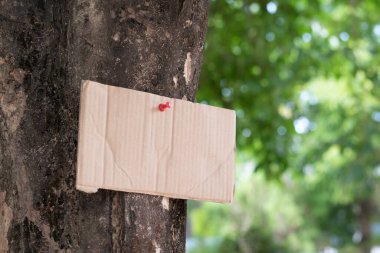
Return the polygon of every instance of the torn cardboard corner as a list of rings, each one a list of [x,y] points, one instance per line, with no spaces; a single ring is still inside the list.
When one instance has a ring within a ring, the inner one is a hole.
[[[235,145],[235,137],[236,117],[234,111],[151,94],[123,88],[106,85],[90,81],[82,82],[80,114],[77,180],[76,185],[77,189],[87,192],[96,192],[98,188],[141,193],[186,199],[207,200],[218,202],[232,202],[234,189]],[[163,111],[159,111],[159,105],[169,102],[171,106]]]

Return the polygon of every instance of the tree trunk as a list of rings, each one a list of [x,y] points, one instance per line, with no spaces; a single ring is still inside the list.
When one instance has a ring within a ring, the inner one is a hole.
[[[193,100],[196,92],[207,24],[207,1],[195,0],[164,1],[112,0],[7,0],[0,2],[0,252],[184,252],[185,242],[186,201],[139,194],[125,193],[102,190],[95,194],[86,194],[75,190],[76,153],[78,126],[80,82],[82,78],[177,98]]]
[[[367,253],[371,251],[371,223],[372,209],[373,207],[371,199],[367,198],[363,199],[358,202],[360,209],[360,211],[358,216],[358,220],[362,237],[360,243],[361,252],[363,253]]]

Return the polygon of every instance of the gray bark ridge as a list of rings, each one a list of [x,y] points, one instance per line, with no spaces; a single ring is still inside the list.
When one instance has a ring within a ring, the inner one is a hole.
[[[75,181],[80,82],[86,79],[171,97],[193,100],[197,89],[207,24],[208,1],[193,0],[169,1],[74,0],[62,1],[46,0],[0,1],[0,252],[185,252],[186,201],[146,195],[99,190],[96,194],[86,194],[75,190]]]

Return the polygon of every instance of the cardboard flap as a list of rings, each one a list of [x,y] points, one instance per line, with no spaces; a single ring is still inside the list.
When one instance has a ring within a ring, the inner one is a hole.
[[[171,197],[188,199],[209,200],[219,202],[231,202],[234,188],[235,138],[236,115],[234,111],[151,94],[123,88],[106,85],[85,80],[82,84],[78,154],[77,189],[87,192],[95,192],[100,188],[131,192],[136,192]],[[171,102],[171,108],[164,111],[158,109],[159,103]]]

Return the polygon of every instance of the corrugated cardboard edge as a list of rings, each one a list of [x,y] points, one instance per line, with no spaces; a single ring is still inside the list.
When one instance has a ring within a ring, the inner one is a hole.
[[[178,197],[177,195],[173,195],[165,193],[156,192],[152,192],[144,190],[134,190],[118,189],[119,191],[126,192],[130,192],[146,194],[158,196],[163,196],[171,198],[184,199],[198,200],[205,201],[211,201],[221,203],[232,203],[234,195],[235,189],[235,177],[236,167],[235,165],[231,172],[231,177],[234,178],[232,187],[231,196],[227,199],[204,199],[193,197],[188,196]],[[83,102],[86,98],[83,91],[86,85],[91,82],[96,83],[103,85],[107,85],[108,84],[103,84],[96,82],[88,80],[82,80],[81,85],[80,104],[79,119],[79,123],[78,144],[77,157],[80,158],[81,147],[80,146],[80,140],[84,126],[83,127],[84,122],[81,119],[83,115],[85,110],[84,106],[85,102]],[[96,193],[98,190],[98,187],[95,187],[76,183],[76,189],[88,193]],[[236,125],[236,115],[235,111],[229,109],[212,106],[219,109],[226,110],[233,112],[235,117],[235,127]],[[236,161],[236,145],[235,143],[232,160]],[[80,159],[77,162],[77,178],[79,177],[80,171],[79,167]],[[103,185],[99,187],[99,188],[113,190],[116,188],[108,188]],[[186,102],[190,104],[194,104],[192,101],[181,100],[182,102]],[[159,96],[164,98],[173,99],[165,96]],[[133,90],[137,92],[146,93],[141,91]],[[177,100],[181,99],[174,99],[174,103]],[[104,166],[102,173],[104,173]],[[236,126],[235,131],[236,133]]]
[[[84,122],[81,119],[84,113],[85,108],[84,107],[85,102],[84,104],[85,95],[83,91],[84,88],[86,84],[90,82],[89,80],[82,80],[81,83],[80,101],[79,120],[78,140],[77,155],[77,178],[79,178],[80,170],[80,166],[79,165],[81,161],[80,158],[80,153],[82,149],[80,146],[81,143],[80,140],[84,126],[83,127]],[[87,193],[96,193],[99,189],[95,187],[76,184],[76,189]]]

